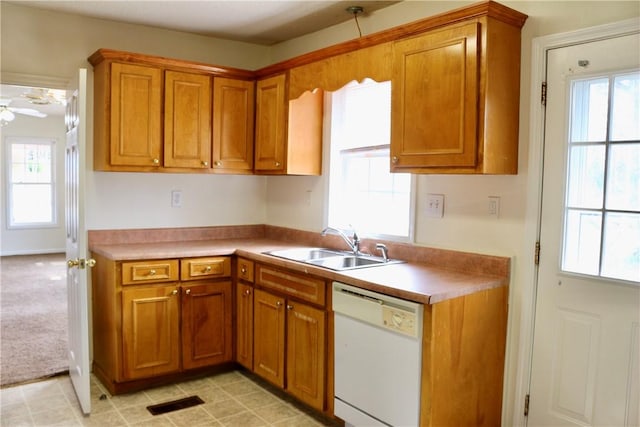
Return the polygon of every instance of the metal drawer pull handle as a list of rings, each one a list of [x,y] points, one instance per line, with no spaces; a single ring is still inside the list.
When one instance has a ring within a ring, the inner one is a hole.
[[[149,272],[149,275],[154,276],[152,275],[156,275],[156,271],[155,269],[151,269]]]
[[[211,272],[212,268],[210,265],[207,265],[204,270],[204,271],[208,273],[209,272]]]

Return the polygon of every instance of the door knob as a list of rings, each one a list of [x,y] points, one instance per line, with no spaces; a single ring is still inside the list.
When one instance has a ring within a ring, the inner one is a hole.
[[[70,268],[76,267],[80,269],[84,269],[87,267],[91,268],[95,266],[96,262],[95,260],[90,258],[88,259],[83,259],[75,258],[77,259],[73,259],[67,260],[67,267]]]

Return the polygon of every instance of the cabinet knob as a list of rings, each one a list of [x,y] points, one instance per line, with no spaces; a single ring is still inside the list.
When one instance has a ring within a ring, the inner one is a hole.
[[[241,272],[242,274],[246,274],[247,270],[245,266],[243,265],[241,268]]]
[[[204,167],[208,167],[208,163],[209,165],[208,161],[202,161],[202,166]]]
[[[399,160],[400,159],[396,156],[393,156],[392,159],[392,163],[397,164]]]
[[[292,307],[294,306],[289,304],[286,306],[287,310],[293,310],[294,307]]]
[[[244,292],[244,295],[248,296],[248,295],[252,294],[251,293],[250,289],[246,289]]]
[[[155,158],[152,161],[154,166],[155,165],[159,165],[160,162],[159,159]]]
[[[282,306],[282,302],[281,301],[277,301],[276,304],[277,308],[278,307]]]
[[[175,290],[172,290],[171,295],[176,295],[178,294],[178,290],[177,289],[173,289]]]
[[[208,273],[211,272],[212,268],[210,265],[207,265],[204,270],[204,272]]]
[[[281,163],[279,162],[275,162],[275,166],[278,167],[282,166],[281,165]]]
[[[152,276],[156,275],[156,273],[157,273],[155,269],[151,269],[150,271],[149,269],[149,275]]]
[[[186,295],[190,295],[191,291],[190,289],[186,289],[186,292],[185,290]]]
[[[220,166],[222,165],[221,161],[215,161],[214,164],[216,166]]]

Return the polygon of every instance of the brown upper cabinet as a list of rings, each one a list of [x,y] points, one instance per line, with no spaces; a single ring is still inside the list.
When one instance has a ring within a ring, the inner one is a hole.
[[[516,174],[518,165],[518,143],[520,56],[520,27],[505,23],[490,17],[482,17],[431,31],[422,35],[395,42],[393,48],[392,103],[391,170],[395,172],[481,174]]]
[[[287,74],[281,74],[257,81],[256,93],[255,168],[256,173],[263,174],[321,175],[322,148],[323,91],[319,89],[303,93],[299,98],[289,100],[287,78]]]
[[[214,77],[213,108],[213,173],[226,173],[249,174],[253,172],[254,143],[255,82],[226,78]]]
[[[162,70],[155,67],[118,63],[114,63],[103,67],[97,67],[95,71],[95,125],[94,148],[95,152],[94,167],[99,170],[106,170],[111,167],[130,167],[150,171],[158,168],[161,163],[162,144],[161,125],[162,103]]]
[[[211,77],[205,75],[171,71],[165,71],[164,152],[164,167],[194,168],[209,168],[211,160],[211,113],[212,109],[211,92]]]
[[[484,1],[318,50],[254,71],[250,71],[102,49],[88,58],[95,70],[95,106],[94,169],[110,171],[143,171],[292,175],[320,175],[322,164],[323,91],[334,91],[354,80],[391,81],[392,98],[390,171],[429,174],[517,174],[518,153],[521,29],[528,16],[493,1]],[[206,90],[207,80],[213,89]]]
[[[252,72],[248,71],[104,49],[99,49],[89,59],[94,68],[94,169],[105,171],[151,172],[250,173],[253,168],[254,79]]]

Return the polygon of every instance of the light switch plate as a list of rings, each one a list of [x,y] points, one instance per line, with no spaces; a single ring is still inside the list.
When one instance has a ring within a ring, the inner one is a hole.
[[[497,218],[499,217],[500,207],[500,197],[496,196],[489,196],[488,199],[488,213],[490,217]]]
[[[440,194],[427,194],[427,198],[426,215],[429,217],[439,218],[443,217],[444,207],[444,195]]]
[[[171,207],[175,208],[178,207],[182,207],[182,192],[179,190],[173,190],[171,193]]]

